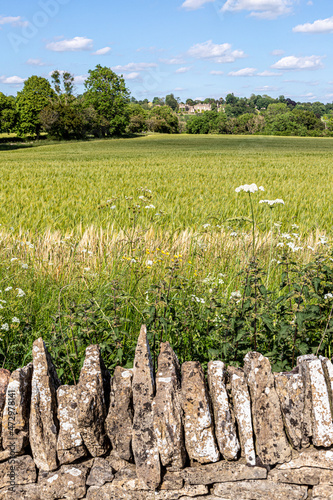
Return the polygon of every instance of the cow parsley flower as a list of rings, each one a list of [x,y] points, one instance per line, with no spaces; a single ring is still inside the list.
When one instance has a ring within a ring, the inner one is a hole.
[[[9,331],[7,330],[9,330],[9,326],[8,323],[5,323],[1,325],[1,330]]]
[[[259,202],[260,204],[265,203],[269,205],[269,206],[273,206],[279,204],[285,204],[283,200],[281,199],[277,199],[273,200],[260,200]]]
[[[7,292],[13,289],[12,288],[10,285],[9,287],[8,287],[3,291]]]
[[[253,193],[257,192],[259,190],[264,191],[263,185],[258,188],[258,186],[254,183],[250,184],[250,185],[248,184],[242,185],[236,188],[235,190],[237,193],[242,191],[246,192]]]
[[[21,265],[22,269],[28,269],[28,264],[24,263]]]
[[[325,300],[333,298],[333,294],[332,293],[328,293],[324,295],[324,298]]]
[[[16,323],[19,324],[20,322],[20,321],[17,317],[13,317],[12,319],[12,323]]]
[[[147,209],[155,209],[155,206],[151,204],[152,205],[148,205],[144,207]]]
[[[26,295],[26,293],[20,288],[16,288],[17,292],[17,297],[22,297]]]

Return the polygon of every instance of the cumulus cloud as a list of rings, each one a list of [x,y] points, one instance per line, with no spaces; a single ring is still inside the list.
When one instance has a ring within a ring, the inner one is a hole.
[[[245,53],[241,50],[231,50],[232,45],[228,43],[218,44],[213,43],[211,39],[206,42],[196,44],[188,50],[188,54],[192,57],[199,59],[207,60],[211,60],[217,63],[226,63],[233,62],[237,59],[246,57]]]
[[[281,74],[281,73],[269,71],[270,70],[265,70],[265,71],[258,73],[257,72],[257,76],[263,77],[267,77],[280,76]]]
[[[315,70],[319,69],[323,67],[322,60],[324,56],[318,56],[312,55],[314,56],[302,57],[290,56],[284,57],[271,66],[272,68],[282,70]]]
[[[284,50],[278,49],[276,49],[272,51],[271,54],[271,55],[276,56],[282,56],[284,54]]]
[[[223,75],[224,73],[223,71],[213,70],[209,72],[211,73],[209,74],[216,75]]]
[[[15,85],[19,85],[24,83],[25,79],[18,76],[14,76],[8,77],[4,76],[0,76],[0,82],[4,84]]]
[[[24,27],[28,25],[29,24],[28,21],[23,21],[21,17],[19,16],[13,17],[15,16],[0,16],[0,26],[4,25],[9,24],[12,26]]]
[[[51,42],[46,45],[46,49],[57,52],[67,52],[65,51],[71,52],[78,51],[91,50],[93,45],[93,40],[86,37],[75,37],[71,39],[60,40],[55,42]]]
[[[224,11],[238,12],[243,10],[250,11],[250,15],[260,18],[267,19],[274,19],[282,15],[289,14],[292,10],[292,5],[297,0],[227,0],[224,4],[221,10]]]
[[[315,21],[312,23],[307,23],[295,26],[293,29],[293,32],[304,33],[316,34],[325,33],[333,33],[333,15],[332,17],[320,20],[320,19]]]
[[[179,74],[185,73],[189,71],[192,68],[188,67],[180,67],[182,68],[178,68],[175,72]]]
[[[233,76],[249,77],[254,76],[256,71],[257,71],[256,68],[252,68],[248,67],[236,71],[232,71],[228,73],[229,76]]]
[[[37,58],[38,59],[36,59],[31,58],[26,61],[26,64],[34,66],[46,66],[49,64],[44,63],[42,60]]]
[[[265,92],[265,93],[269,92],[273,92],[279,90],[279,88],[272,86],[267,86],[269,85],[255,88],[255,91],[261,92]]]
[[[111,51],[111,47],[107,47],[109,46],[99,49],[91,54],[95,55],[104,55]]]
[[[213,2],[216,0],[185,0],[183,4],[182,3],[182,8],[186,9],[187,10],[195,10],[201,8],[204,4]]]
[[[157,67],[157,63],[129,63],[126,65],[119,65],[112,67],[112,70],[116,72],[127,72],[127,71],[131,72],[135,72],[147,70]]]
[[[178,56],[177,57],[166,59],[160,59],[160,62],[167,64],[172,65],[182,64],[185,63],[184,59],[182,57]]]
[[[140,77],[140,73],[136,72],[132,72],[124,75],[126,79],[130,80],[134,80],[139,78]]]
[[[84,84],[85,80],[87,79],[88,75],[78,75],[74,76],[74,83],[78,85]]]

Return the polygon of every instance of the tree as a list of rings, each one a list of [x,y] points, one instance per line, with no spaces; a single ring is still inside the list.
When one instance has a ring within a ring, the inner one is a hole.
[[[74,85],[74,77],[71,73],[67,72],[62,73],[56,69],[51,75],[51,79],[52,79],[55,91],[59,98],[66,101],[73,97]]]
[[[170,94],[165,97],[165,104],[170,107],[173,111],[177,111],[179,106],[178,101],[174,96],[174,94]]]
[[[40,118],[40,113],[51,101],[55,94],[49,82],[45,78],[36,76],[34,75],[27,79],[24,84],[22,91],[17,94],[16,104],[19,115],[19,121],[17,131],[19,135],[36,135],[38,140],[42,126]]]
[[[99,118],[106,121],[107,125],[106,130],[107,135],[116,135],[124,133],[129,120],[127,110],[129,98],[129,92],[125,84],[124,78],[113,72],[110,68],[97,65],[94,70],[89,70],[89,75],[85,82],[86,91],[84,95],[84,100],[87,106],[92,106],[96,111]],[[104,135],[102,124],[101,129],[102,135]]]
[[[9,133],[14,131],[17,119],[17,115],[15,103],[15,98],[11,96],[7,96],[0,92],[0,132],[5,133]]]
[[[147,125],[148,129],[154,132],[167,133],[179,133],[179,122],[177,117],[171,109],[166,104],[165,106],[155,107],[150,111],[149,117],[147,121]]]
[[[146,122],[146,116],[147,112],[138,104],[133,104],[131,103],[128,108],[129,120],[128,131],[132,133],[139,133],[144,131],[147,129]]]

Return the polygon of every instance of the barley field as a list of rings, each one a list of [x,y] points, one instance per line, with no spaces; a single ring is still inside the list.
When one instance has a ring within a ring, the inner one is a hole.
[[[246,350],[256,348],[269,356],[274,367],[279,370],[291,367],[299,353],[317,350],[320,343],[321,354],[330,355],[331,268],[333,157],[333,139],[247,136],[186,136],[150,135],[136,138],[95,140],[83,142],[24,144],[0,144],[0,258],[0,364],[11,369],[30,361],[32,341],[42,335],[50,349],[65,381],[77,378],[86,345],[99,342],[105,359],[110,369],[118,363],[131,366],[139,326],[143,321],[148,324],[155,362],[160,341],[170,340],[181,360],[198,359],[204,364],[215,356],[237,365]],[[252,183],[265,189],[251,194],[234,191],[238,186]],[[270,208],[262,199],[285,201]]]

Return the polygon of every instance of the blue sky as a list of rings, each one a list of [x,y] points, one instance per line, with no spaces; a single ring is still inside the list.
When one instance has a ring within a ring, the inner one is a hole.
[[[110,67],[119,74],[123,74],[131,94],[139,99],[165,95],[172,92],[183,100],[187,98],[224,97],[229,92],[248,97],[253,93],[270,95],[276,97],[282,94],[297,101],[333,102],[333,0],[167,0],[140,0],[116,3],[112,1],[85,2],[81,0],[12,0],[0,6],[0,91],[14,95],[23,87],[24,80],[33,74],[46,77],[55,69],[69,71],[75,75],[77,92],[84,92],[83,82],[89,71],[99,64]]]

